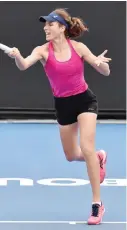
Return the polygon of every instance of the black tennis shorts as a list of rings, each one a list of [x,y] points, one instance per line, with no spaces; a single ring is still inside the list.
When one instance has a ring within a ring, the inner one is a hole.
[[[85,92],[75,95],[67,97],[54,97],[56,114],[56,118],[59,124],[62,125],[66,125],[71,124],[77,122],[77,116],[82,113],[87,112],[95,113],[98,114],[98,104],[96,96],[92,91],[88,88]]]

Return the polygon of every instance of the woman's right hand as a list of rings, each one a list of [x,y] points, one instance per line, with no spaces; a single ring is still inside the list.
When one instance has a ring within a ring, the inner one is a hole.
[[[17,57],[21,55],[19,50],[18,49],[14,47],[15,48],[12,48],[11,52],[7,53],[8,56],[15,59]]]

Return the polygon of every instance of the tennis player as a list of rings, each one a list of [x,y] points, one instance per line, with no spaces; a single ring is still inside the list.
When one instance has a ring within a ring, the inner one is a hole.
[[[15,63],[20,70],[25,70],[39,61],[41,62],[50,83],[54,99],[57,120],[59,125],[60,135],[62,144],[67,160],[72,161],[85,161],[89,178],[91,185],[93,197],[92,200],[92,211],[88,219],[88,224],[94,225],[101,223],[105,210],[103,202],[101,201],[100,188],[100,183],[102,183],[106,174],[106,163],[107,155],[105,151],[101,151],[96,152],[95,147],[96,124],[98,112],[98,103],[96,95],[89,88],[84,75],[84,61],[90,64],[96,71],[105,76],[109,76],[110,72],[109,63],[112,59],[105,57],[107,50],[98,56],[94,55],[85,44],[73,40],[89,30],[80,18],[72,17],[70,15],[65,9],[57,9],[46,16],[40,16],[39,21],[43,23],[46,37],[46,43],[33,49],[32,53],[28,57],[24,58],[18,49],[14,47],[8,56],[15,59]],[[80,135],[79,145],[77,140],[78,130]]]

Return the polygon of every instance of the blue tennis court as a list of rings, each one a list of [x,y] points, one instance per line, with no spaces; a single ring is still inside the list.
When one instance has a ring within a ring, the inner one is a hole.
[[[36,229],[55,230],[59,229],[74,230],[91,229],[112,230],[113,226],[117,230],[126,230],[126,188],[127,184],[126,175],[126,123],[113,123],[109,122],[97,124],[96,144],[96,149],[102,149],[106,150],[108,154],[107,171],[107,176],[104,182],[101,186],[102,199],[106,209],[102,224],[97,226],[88,226],[86,222],[91,210],[91,200],[92,196],[86,170],[85,163],[81,162],[67,162],[63,152],[59,135],[58,124],[56,123],[26,122],[16,123],[0,122],[0,142],[1,150],[0,173],[0,195],[1,199],[0,228],[3,230],[13,230],[17,229],[30,230]]]

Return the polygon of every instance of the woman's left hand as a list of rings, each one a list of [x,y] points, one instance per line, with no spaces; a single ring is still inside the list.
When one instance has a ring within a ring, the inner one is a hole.
[[[98,56],[97,55],[97,59],[95,61],[96,66],[100,66],[101,63],[107,63],[113,59],[105,57],[105,54],[109,51],[107,50],[106,49],[103,53]]]

